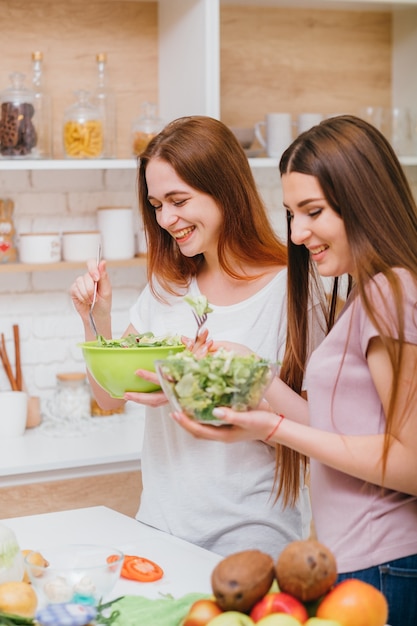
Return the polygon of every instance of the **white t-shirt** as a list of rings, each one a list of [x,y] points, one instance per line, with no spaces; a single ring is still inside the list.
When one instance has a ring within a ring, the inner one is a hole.
[[[275,492],[273,485],[275,462],[275,449],[260,441],[226,444],[195,439],[169,417],[169,405],[154,409],[147,408],[142,460],[143,493],[137,517],[140,521],[223,555],[247,549],[259,549],[276,558],[287,542],[308,537],[311,517],[308,489],[303,486],[297,506],[283,509],[280,501],[274,504]],[[213,309],[208,318],[207,325],[212,339],[233,341],[246,345],[261,356],[273,361],[282,358],[285,346],[286,322],[286,287],[287,273],[284,269],[257,293],[242,302],[227,306],[210,305]],[[194,337],[196,326],[191,307],[180,297],[165,295],[170,304],[164,304],[153,297],[147,285],[130,312],[130,321],[138,332],[151,331],[158,335],[173,333]],[[195,279],[191,284],[188,293],[195,297],[200,293]]]

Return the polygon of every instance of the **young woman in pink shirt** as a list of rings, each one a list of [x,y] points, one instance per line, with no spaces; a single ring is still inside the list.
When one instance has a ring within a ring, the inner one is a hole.
[[[371,125],[354,116],[338,116],[324,121],[296,138],[280,159],[284,203],[288,217],[288,336],[286,361],[298,364],[299,378],[305,377],[308,400],[285,385],[285,371],[271,386],[267,394],[270,411],[235,412],[224,408],[215,409],[216,416],[233,425],[227,429],[200,425],[180,414],[173,415],[179,424],[199,438],[228,442],[257,439],[276,443],[281,476],[278,492],[291,488],[291,479],[281,461],[281,451],[291,449],[310,458],[312,507],[317,536],[336,556],[340,580],[351,576],[372,583],[383,592],[389,603],[390,626],[416,626],[417,614],[417,208],[402,167],[386,138]],[[333,281],[333,291],[328,303],[329,332],[304,367],[308,330],[305,301],[312,281],[317,274]],[[343,283],[346,303],[336,319],[336,297]]]

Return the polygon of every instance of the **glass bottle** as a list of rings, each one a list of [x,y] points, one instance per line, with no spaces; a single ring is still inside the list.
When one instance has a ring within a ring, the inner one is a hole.
[[[139,156],[141,152],[145,149],[150,140],[164,128],[164,122],[157,114],[157,104],[149,102],[144,102],[141,107],[141,115],[132,122],[132,152],[134,156]]]
[[[31,158],[33,155],[33,151],[37,143],[37,131],[33,120],[35,112],[34,104],[35,100],[34,93],[24,86],[25,75],[18,72],[13,72],[9,77],[11,82],[10,86],[1,93],[0,146],[0,154],[8,158],[15,157],[22,157]]]
[[[63,138],[65,155],[69,158],[98,158],[102,157],[103,151],[103,125],[100,111],[97,106],[93,105],[89,100],[89,92],[84,90],[79,90],[74,94],[78,100],[65,111],[64,118]]]
[[[103,125],[103,152],[102,156],[106,158],[114,158],[116,155],[116,101],[115,94],[109,85],[107,66],[107,57],[106,53],[99,53],[96,55],[97,71],[97,85],[93,95],[93,102],[98,108],[101,114]]]
[[[37,132],[38,138],[37,143],[33,150],[33,156],[39,158],[50,158],[52,155],[52,112],[51,99],[44,86],[43,65],[43,54],[40,50],[32,53],[32,86],[34,94],[34,105],[35,109],[34,122]]]

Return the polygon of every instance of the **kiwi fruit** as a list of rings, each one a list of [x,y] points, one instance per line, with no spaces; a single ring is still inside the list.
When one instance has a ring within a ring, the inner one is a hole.
[[[271,556],[258,550],[246,550],[229,555],[219,562],[212,572],[211,581],[213,593],[219,606],[225,611],[237,611],[248,614],[253,607],[269,590],[275,577],[274,562]]]
[[[334,555],[325,545],[314,539],[294,541],[287,545],[279,555],[275,568],[276,579],[280,590],[294,596],[303,602],[315,600],[327,592],[333,585],[337,578],[337,567]]]

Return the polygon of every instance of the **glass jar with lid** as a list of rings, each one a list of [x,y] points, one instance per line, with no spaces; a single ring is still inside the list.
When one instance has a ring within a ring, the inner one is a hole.
[[[132,122],[132,152],[134,156],[139,156],[141,152],[145,149],[151,139],[163,129],[164,125],[164,121],[157,115],[157,104],[149,102],[144,102],[141,107],[141,115]]]
[[[67,420],[74,421],[91,417],[91,393],[86,374],[81,372],[70,372],[66,373],[60,373],[56,375],[56,388],[49,407],[50,412],[53,416],[62,420]]]
[[[33,150],[37,143],[37,132],[33,120],[35,112],[34,101],[34,92],[24,86],[25,77],[24,73],[14,72],[10,75],[11,85],[2,92],[0,97],[1,103],[0,134],[0,154],[4,157],[10,158],[19,157],[31,157]]]
[[[85,90],[79,90],[74,93],[78,101],[66,109],[64,116],[63,138],[65,155],[69,158],[99,158],[103,156],[103,123],[101,114],[99,108],[92,104],[89,100],[89,92]]]

